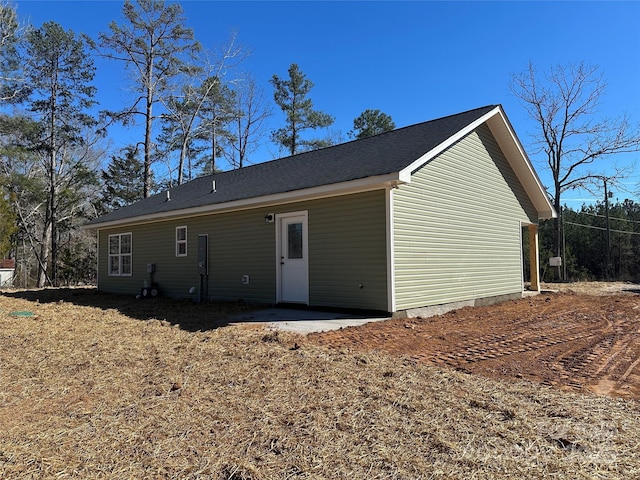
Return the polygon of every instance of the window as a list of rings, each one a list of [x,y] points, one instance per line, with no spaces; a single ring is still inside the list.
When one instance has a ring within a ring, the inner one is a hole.
[[[109,235],[109,276],[128,276],[132,275],[132,234],[130,233]]]
[[[187,228],[185,225],[180,227],[176,227],[176,256],[180,257],[181,256],[187,256]]]
[[[289,223],[288,226],[288,234],[287,238],[288,244],[288,259],[303,259],[303,248],[302,223]]]

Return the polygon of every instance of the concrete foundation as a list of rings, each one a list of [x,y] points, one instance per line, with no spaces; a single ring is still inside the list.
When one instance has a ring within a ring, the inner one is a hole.
[[[502,302],[519,299],[523,297],[522,291],[517,293],[488,297],[437,305],[415,308],[397,312],[393,314],[393,318],[413,318],[419,316],[425,318],[443,314],[453,310],[471,306],[486,306]]]

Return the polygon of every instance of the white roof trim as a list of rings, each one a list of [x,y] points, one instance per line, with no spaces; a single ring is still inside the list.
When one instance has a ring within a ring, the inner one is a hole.
[[[188,216],[195,216],[254,208],[265,207],[269,205],[282,204],[361,192],[385,188],[402,183],[399,179],[397,172],[385,175],[369,177],[356,180],[320,186],[306,189],[263,196],[216,204],[210,204],[189,208],[132,217],[87,225],[82,226],[83,229],[98,229],[115,227],[125,225],[149,223]]]
[[[423,166],[436,156],[467,135],[483,123],[497,112],[499,107],[492,110],[456,133],[443,142],[432,149],[403,169],[400,173],[400,178],[408,182],[412,173]]]
[[[509,121],[501,107],[499,107],[494,114],[487,120],[487,124],[492,132],[511,167],[525,189],[538,213],[539,219],[546,219],[557,218],[557,214],[541,181]]]
[[[557,218],[557,214],[554,209],[543,186],[530,161],[501,107],[497,106],[493,109],[428,152],[399,172],[399,178],[402,182],[409,183],[413,173],[455,143],[486,122],[506,156],[507,160],[525,189],[537,211],[539,219]]]

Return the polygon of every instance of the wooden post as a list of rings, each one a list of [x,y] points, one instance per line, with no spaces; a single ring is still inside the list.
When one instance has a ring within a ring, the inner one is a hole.
[[[529,239],[529,243],[530,277],[530,290],[540,292],[539,263],[538,227],[538,226],[534,224],[528,225]]]

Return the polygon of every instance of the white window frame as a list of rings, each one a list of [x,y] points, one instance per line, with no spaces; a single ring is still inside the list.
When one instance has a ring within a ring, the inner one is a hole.
[[[132,276],[133,267],[132,266],[132,232],[125,232],[127,233],[113,234],[108,236],[108,243],[107,247],[108,251],[108,263],[107,267],[109,276]],[[122,238],[129,236],[129,252],[122,252]],[[112,239],[117,237],[117,251],[112,251]],[[114,261],[117,262],[117,269],[113,269]],[[127,264],[128,266],[128,272],[125,272]]]
[[[187,245],[188,233],[187,226],[177,226],[175,235],[176,241],[176,257],[186,257],[188,253],[187,250]],[[178,232],[183,229],[184,231],[184,239],[180,239]],[[180,247],[184,244],[184,252],[180,252]]]

